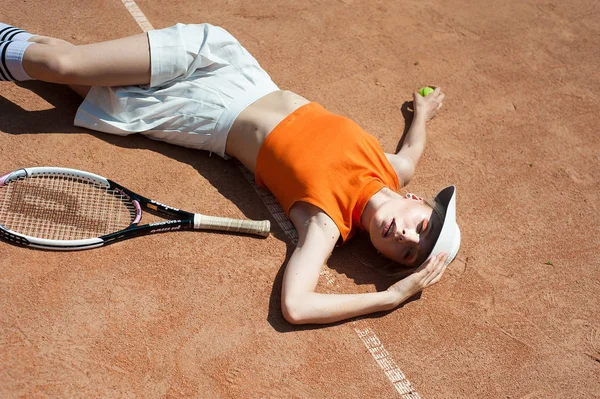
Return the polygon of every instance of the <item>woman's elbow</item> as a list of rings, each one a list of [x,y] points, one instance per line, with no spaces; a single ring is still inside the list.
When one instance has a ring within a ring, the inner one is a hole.
[[[282,311],[285,320],[294,325],[307,324],[309,320],[306,310],[306,306],[304,306],[304,302],[301,295],[283,295],[281,303]]]

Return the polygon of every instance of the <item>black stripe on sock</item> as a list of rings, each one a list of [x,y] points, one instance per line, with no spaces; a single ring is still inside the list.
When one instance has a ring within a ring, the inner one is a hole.
[[[10,26],[9,26],[0,31],[0,41],[4,41],[7,36],[12,33],[16,31],[20,31],[20,29]]]
[[[10,30],[15,29],[13,26],[6,26],[5,28],[1,29],[0,30],[0,37],[2,37],[5,33],[6,32]]]
[[[4,43],[0,43],[0,47],[4,44],[4,47],[0,49],[1,53],[0,54],[0,75],[4,81],[15,81],[14,77],[11,75],[9,70],[8,69],[5,58],[7,49],[10,43],[11,42],[8,42]],[[6,75],[4,74],[2,70],[2,65],[4,68],[5,73],[6,71]]]
[[[25,33],[25,31],[21,29],[16,30],[18,31],[11,33],[13,34],[9,34],[6,40],[12,41],[11,40],[17,35],[21,33]]]

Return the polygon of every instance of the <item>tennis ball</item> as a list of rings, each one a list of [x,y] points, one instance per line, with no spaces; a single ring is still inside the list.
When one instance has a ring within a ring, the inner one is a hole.
[[[424,87],[420,89],[419,89],[418,93],[422,96],[425,97],[430,94],[434,92],[434,89],[430,87]]]

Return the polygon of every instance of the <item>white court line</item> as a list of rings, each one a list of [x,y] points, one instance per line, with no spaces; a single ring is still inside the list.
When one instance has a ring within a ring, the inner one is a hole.
[[[357,320],[350,323],[354,326],[354,330],[385,375],[403,399],[420,399],[419,395],[416,391],[413,386],[396,364],[392,356],[385,348],[382,342],[377,336],[375,332],[368,324],[365,320]],[[254,177],[240,162],[239,167],[243,174],[257,193],[269,211],[280,226],[288,238],[296,245],[298,240],[298,235],[293,225],[285,215],[283,211],[271,193],[259,187],[255,184]],[[143,31],[145,32],[154,28],[137,5],[134,0],[121,0],[127,9]],[[325,267],[320,274],[324,277],[327,285],[332,287],[335,283],[335,276]]]
[[[124,5],[143,31],[145,32],[153,29],[153,27],[143,13],[136,3],[132,0],[121,0]]]

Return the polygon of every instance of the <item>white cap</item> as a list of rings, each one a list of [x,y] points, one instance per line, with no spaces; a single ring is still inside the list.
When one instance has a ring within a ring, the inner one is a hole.
[[[445,188],[436,195],[435,200],[446,212],[441,231],[435,244],[430,254],[423,263],[424,264],[431,258],[442,252],[447,253],[448,257],[446,261],[447,266],[455,257],[458,252],[460,245],[460,231],[456,221],[456,187],[452,185]]]

